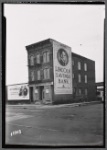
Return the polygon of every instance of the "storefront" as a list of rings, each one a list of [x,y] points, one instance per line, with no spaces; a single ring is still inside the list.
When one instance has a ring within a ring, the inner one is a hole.
[[[30,90],[30,96],[31,102],[35,102],[33,103],[39,102],[44,104],[51,103],[52,103],[52,94],[53,82],[49,83],[44,83],[33,85],[31,85],[29,86]]]

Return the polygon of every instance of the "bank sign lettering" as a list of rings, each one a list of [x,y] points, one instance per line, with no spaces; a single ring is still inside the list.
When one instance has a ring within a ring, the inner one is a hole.
[[[57,42],[53,42],[53,58],[54,62],[53,60],[54,66],[54,90],[55,94],[72,94],[72,71],[71,56],[71,48],[66,46],[64,46],[61,44]]]

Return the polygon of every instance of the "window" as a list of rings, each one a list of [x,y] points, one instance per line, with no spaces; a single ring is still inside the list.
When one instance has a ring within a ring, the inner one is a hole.
[[[36,59],[38,60],[36,61],[38,65],[39,63],[40,65],[40,54],[37,54]]]
[[[34,81],[35,77],[34,79],[34,71],[31,71],[30,75],[31,79],[31,81]]]
[[[81,62],[78,62],[78,70],[81,70]]]
[[[50,79],[50,70],[51,69],[48,68],[44,69],[44,79]]]
[[[88,93],[87,89],[85,89],[85,95],[89,94]]]
[[[50,79],[50,69],[48,67],[47,72],[47,79]]]
[[[87,83],[87,75],[85,75],[85,83]]]
[[[43,53],[43,62],[46,63],[46,53]]]
[[[50,54],[51,53],[47,52],[47,62],[51,61],[50,60]]]
[[[80,84],[81,80],[81,76],[82,75],[78,74],[78,81]]]
[[[38,70],[37,73],[37,80],[40,80],[40,70]]]
[[[80,96],[82,94],[82,90],[80,89],[78,91]]]
[[[87,65],[88,64],[84,63],[84,71],[87,71]]]
[[[33,66],[34,64],[34,56],[32,56],[34,55],[30,56],[30,65]]]
[[[50,61],[50,52],[46,51],[48,52],[44,52],[43,55],[43,62],[46,63]]]
[[[44,69],[44,79],[46,79],[46,69]]]

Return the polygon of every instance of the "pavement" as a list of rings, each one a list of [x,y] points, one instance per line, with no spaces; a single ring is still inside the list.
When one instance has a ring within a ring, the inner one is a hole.
[[[94,146],[92,145],[102,146],[104,141],[103,140],[103,103],[100,103],[97,102],[93,103],[81,103],[61,105],[48,106],[44,105],[45,106],[24,105],[20,107],[20,105],[15,105],[7,106],[6,109],[6,135],[5,140],[6,144],[11,144],[15,146],[20,145],[39,146],[43,145],[58,146],[64,145],[64,146],[68,145],[73,146]],[[77,106],[82,106],[80,107],[75,107]],[[48,108],[53,108],[51,109],[46,109]]]

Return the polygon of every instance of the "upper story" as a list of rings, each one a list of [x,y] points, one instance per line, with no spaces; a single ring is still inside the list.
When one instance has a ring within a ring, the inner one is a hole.
[[[27,46],[26,47],[28,54],[28,63],[29,81],[31,83],[40,83],[53,81],[54,77],[53,76],[53,61],[56,61],[54,60],[53,59],[53,49],[52,40],[50,39],[49,39]],[[73,85],[76,86],[78,85],[76,84],[83,85],[81,84],[91,83],[95,83],[95,62],[89,59],[74,53],[71,53],[72,63],[72,71]]]
[[[77,86],[77,84],[81,86],[84,84],[86,85],[87,84],[95,84],[95,61],[91,60],[87,58],[74,53],[72,53],[72,67],[73,73],[72,78],[73,76],[73,82],[74,86]]]
[[[53,51],[52,44],[50,39],[49,39],[27,46],[26,47],[28,54],[28,66],[29,82],[32,83],[37,83],[48,82],[53,81],[53,66],[52,68],[53,64]]]

